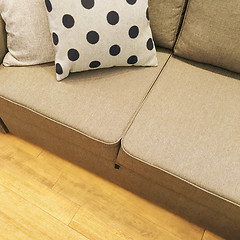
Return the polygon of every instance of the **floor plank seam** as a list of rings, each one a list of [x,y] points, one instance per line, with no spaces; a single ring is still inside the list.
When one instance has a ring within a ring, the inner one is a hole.
[[[54,190],[54,188],[58,182],[61,177],[62,177],[63,173],[62,170],[59,175],[59,176],[55,182],[54,184],[53,182],[53,186],[50,188],[54,193],[58,193],[59,194],[58,192]]]
[[[5,189],[6,188],[11,192],[12,192],[21,198],[35,207],[39,209],[50,216],[56,220],[60,222],[68,227],[69,227],[68,224],[65,223],[56,217],[51,214],[45,210],[43,209],[39,206],[30,201],[24,197],[20,195],[14,191],[10,189],[8,189],[4,184]],[[78,211],[75,211],[77,212],[74,214],[75,216]],[[78,203],[77,205],[79,206]],[[75,202],[74,204],[76,204]]]
[[[35,158],[38,159],[38,157],[44,152],[43,148],[40,152]]]
[[[203,234],[201,238],[201,240],[205,239],[204,238],[204,234],[205,236],[206,229],[204,229]]]
[[[77,230],[70,226],[67,226],[70,228],[74,231],[78,233],[79,234],[80,234],[86,238],[86,240],[88,239],[89,240],[94,240],[87,237],[87,236],[82,233],[81,233]]]
[[[166,232],[170,234],[168,235],[173,235],[175,237],[180,240],[184,240],[181,238],[182,237],[174,233],[169,231],[168,229],[164,227],[159,225],[147,217],[143,216],[140,214],[135,212],[136,216],[140,216],[138,217],[143,218],[145,219],[153,225],[158,229],[161,231],[165,231]],[[87,203],[85,203],[81,206],[80,207],[84,208]],[[120,229],[117,230],[121,231]],[[75,202],[74,202],[74,203],[78,204]],[[109,226],[111,226],[110,224]]]
[[[80,205],[79,205],[76,203],[74,203],[78,205],[78,209],[74,214],[70,221],[69,221],[68,225],[70,228],[70,225],[76,215],[80,209]]]

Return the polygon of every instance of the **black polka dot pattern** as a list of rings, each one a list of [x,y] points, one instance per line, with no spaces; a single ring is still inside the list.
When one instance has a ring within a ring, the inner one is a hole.
[[[59,40],[58,35],[54,32],[53,31],[52,36],[54,45],[57,46],[59,42]]]
[[[111,46],[111,47],[109,51],[110,55],[115,56],[119,55],[119,54],[121,50],[120,46],[118,45],[115,45]]]
[[[93,0],[78,0],[78,4],[72,4],[76,0],[68,0],[71,7],[66,8],[64,1],[52,0],[44,0],[49,17],[50,28],[52,33],[52,39],[56,53],[56,61],[55,68],[57,76],[57,80],[61,80],[68,76],[70,72],[85,71],[85,70],[102,68],[114,66],[156,66],[157,62],[156,53],[152,36],[149,24],[149,17],[148,0],[119,0],[117,5],[114,1],[103,0],[99,1]]]
[[[77,61],[79,58],[79,52],[75,49],[70,49],[68,52],[68,57],[70,61]]]
[[[50,13],[52,10],[52,5],[50,1],[51,0],[45,0],[45,4],[48,12]]]
[[[58,63],[56,63],[56,73],[60,75],[63,74],[63,70],[61,65]]]
[[[96,44],[99,40],[99,34],[95,31],[91,31],[87,33],[87,37],[86,37],[88,42],[91,44]]]
[[[84,8],[89,9],[93,8],[95,3],[94,0],[81,0],[81,3]]]
[[[148,21],[150,20],[149,17],[149,11],[147,7],[146,13],[146,17]]]
[[[115,11],[110,11],[107,15],[107,19],[108,23],[112,25],[116,25],[119,21],[119,14]]]
[[[63,25],[67,28],[72,28],[73,27],[75,22],[74,18],[70,15],[69,14],[65,14],[62,19]]]
[[[89,67],[93,69],[93,68],[97,68],[102,64],[98,61],[92,61],[89,65]]]
[[[147,49],[149,50],[153,50],[154,46],[152,38],[149,38],[147,42]]]
[[[132,65],[137,63],[138,61],[138,60],[137,56],[133,55],[134,56],[129,57],[127,61],[127,63]]]
[[[139,32],[139,28],[136,26],[132,26],[129,30],[129,34],[130,38],[134,39],[135,38],[138,36]]]
[[[136,0],[126,0],[128,4],[129,3],[131,5],[133,5],[138,1]]]

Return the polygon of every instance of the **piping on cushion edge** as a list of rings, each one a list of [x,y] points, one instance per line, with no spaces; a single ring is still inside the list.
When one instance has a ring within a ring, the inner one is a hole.
[[[85,133],[72,127],[58,121],[53,119],[50,117],[43,115],[43,114],[36,111],[28,107],[24,106],[23,105],[16,102],[12,100],[6,98],[2,96],[0,96],[0,98],[4,99],[6,101],[11,103],[28,110],[36,114],[53,122],[67,128],[79,133],[86,137],[87,137],[95,141],[102,143],[106,145],[112,145],[112,147],[114,147],[119,144],[119,141],[117,141],[113,143],[105,142],[102,140],[92,137]]]
[[[213,196],[221,199],[238,207],[240,207],[240,204],[233,202],[233,201],[221,196],[206,189],[197,185],[196,184],[189,181],[169,171],[157,166],[152,165],[154,164],[149,163],[142,159],[138,157],[126,150],[126,148],[124,146],[124,139],[122,139],[121,143],[121,147],[124,152],[131,157],[136,159],[141,162],[150,166],[154,168],[156,168],[172,176],[189,184],[196,188],[205,192]]]

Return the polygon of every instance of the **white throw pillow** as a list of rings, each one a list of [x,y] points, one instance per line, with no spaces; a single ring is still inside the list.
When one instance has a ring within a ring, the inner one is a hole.
[[[9,51],[4,58],[3,63],[6,66],[12,66],[31,65],[54,61],[54,50],[52,42],[51,35],[49,32],[49,27],[44,2],[41,0],[0,0],[0,7],[1,15],[6,25],[7,37],[7,46]]]
[[[157,66],[156,50],[152,39],[152,35],[149,22],[148,11],[148,0],[70,0],[66,1],[52,0],[45,0],[46,7],[48,14],[49,24],[55,47],[56,57],[55,57],[57,80],[61,80],[67,77],[70,72],[75,72],[93,69],[117,66]]]

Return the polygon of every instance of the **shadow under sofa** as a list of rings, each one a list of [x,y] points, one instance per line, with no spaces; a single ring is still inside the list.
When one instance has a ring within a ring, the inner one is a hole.
[[[235,73],[205,64],[196,63],[174,56],[170,50],[159,48],[157,52],[159,66],[152,68],[114,68],[73,74],[63,82],[56,82],[54,63],[25,67],[0,67],[0,116],[4,130],[38,145],[87,169],[133,192],[138,194],[195,223],[229,239],[240,239],[240,105],[240,74]],[[6,43],[1,39],[0,49],[1,59],[6,51]]]

